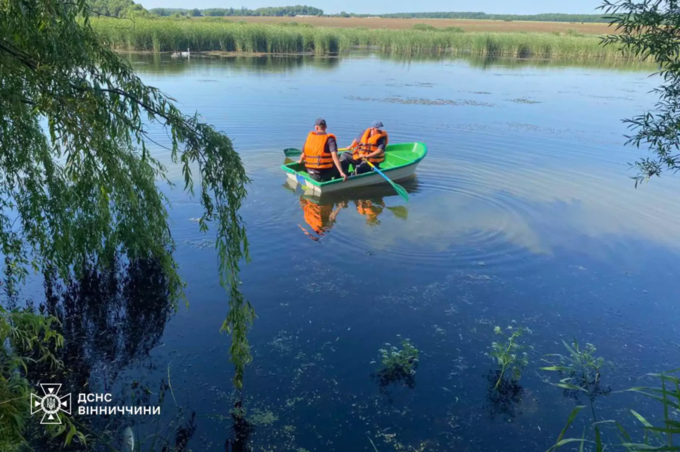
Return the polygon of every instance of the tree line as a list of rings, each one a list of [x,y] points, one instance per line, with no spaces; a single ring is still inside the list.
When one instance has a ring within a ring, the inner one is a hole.
[[[254,9],[243,8],[210,8],[206,9],[164,8],[153,8],[147,12],[141,5],[135,3],[131,0],[89,0],[90,9],[96,15],[102,15],[116,17],[124,17],[134,13],[142,14],[149,13],[153,15],[164,17],[171,16],[192,16],[196,17],[207,16],[213,17],[264,16],[292,17],[300,15],[319,16],[324,15],[323,9],[302,5],[278,7],[266,7]],[[362,17],[439,19],[466,19],[489,20],[524,21],[575,22],[608,22],[602,15],[570,14],[562,14],[556,13],[529,15],[491,14],[480,12],[423,12],[380,14],[359,14],[343,12],[327,16],[334,17]]]
[[[377,16],[383,18],[402,18],[406,19],[410,18],[433,19],[465,19],[488,20],[523,21],[573,22],[608,22],[602,15],[572,14],[563,14],[555,13],[528,15],[496,14],[489,14],[481,12],[416,12],[412,13],[404,13],[382,14]],[[376,16],[374,15],[358,15],[354,14],[340,13],[339,16],[350,16],[357,17]]]
[[[92,16],[126,17],[132,14],[148,15],[148,12],[140,5],[135,3],[131,0],[88,0],[89,11]]]
[[[213,8],[198,10],[200,9],[162,8],[155,8],[150,10],[150,13],[163,17],[177,14],[195,16],[210,16],[214,17],[235,16],[269,16],[290,17],[298,15],[304,15],[319,16],[323,15],[323,10],[309,6],[297,5],[296,6],[274,7],[266,7],[254,9],[242,8]]]

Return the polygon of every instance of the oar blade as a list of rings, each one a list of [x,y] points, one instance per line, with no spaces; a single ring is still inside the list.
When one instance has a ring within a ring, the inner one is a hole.
[[[298,149],[294,148],[288,148],[283,150],[285,156],[288,157],[292,157],[301,155],[302,151]]]
[[[401,186],[395,183],[392,183],[393,186],[399,195],[408,202],[409,200],[408,192]]]
[[[404,206],[396,206],[394,207],[387,207],[387,209],[391,211],[395,216],[396,217],[404,220],[408,219],[408,211],[406,207]]]

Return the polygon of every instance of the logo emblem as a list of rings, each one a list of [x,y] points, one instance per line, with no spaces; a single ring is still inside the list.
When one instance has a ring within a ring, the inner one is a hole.
[[[31,416],[40,411],[45,412],[40,424],[53,424],[60,425],[62,422],[59,413],[61,411],[70,415],[71,413],[71,394],[69,394],[59,397],[59,391],[62,385],[61,384],[41,383],[40,386],[43,393],[43,397],[31,393]]]

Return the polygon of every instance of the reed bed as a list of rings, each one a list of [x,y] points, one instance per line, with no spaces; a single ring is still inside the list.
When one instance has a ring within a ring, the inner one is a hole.
[[[390,54],[409,55],[467,54],[483,56],[501,56],[521,58],[594,58],[615,59],[623,56],[616,48],[601,46],[599,36],[562,35],[551,33],[464,33],[457,29],[447,30],[404,30],[321,28],[285,25],[268,25],[223,21],[155,19],[138,19],[133,22],[116,19],[98,18],[91,21],[94,28],[108,45],[119,50],[150,51],[158,52],[191,50],[196,51],[252,52],[273,53],[335,53],[357,48],[376,48]]]

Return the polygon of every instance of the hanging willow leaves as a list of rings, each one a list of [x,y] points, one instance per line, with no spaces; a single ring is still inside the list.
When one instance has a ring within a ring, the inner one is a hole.
[[[251,358],[246,333],[255,313],[239,291],[239,264],[249,256],[245,227],[238,211],[246,195],[247,177],[241,160],[228,137],[201,121],[198,115],[182,115],[169,98],[155,88],[145,85],[119,56],[103,46],[89,25],[86,1],[36,0],[0,0],[0,194],[0,244],[7,290],[12,295],[31,269],[41,271],[54,267],[61,278],[82,267],[84,262],[96,256],[99,263],[111,262],[117,250],[132,260],[150,258],[160,263],[168,277],[171,295],[175,302],[182,298],[184,285],[173,257],[174,243],[168,225],[168,200],[157,184],[158,179],[171,184],[164,166],[149,152],[149,127],[164,127],[172,138],[168,149],[172,163],[181,165],[186,192],[194,194],[194,174],[198,181],[198,197],[203,208],[199,229],[206,233],[210,224],[215,224],[220,279],[229,296],[229,311],[222,328],[232,334],[231,357],[236,369],[234,382],[238,389],[242,387],[243,368]]]
[[[664,83],[653,91],[660,98],[654,110],[624,121],[636,134],[628,137],[628,143],[637,146],[646,145],[655,156],[639,160],[635,165],[639,171],[639,175],[634,177],[636,185],[654,176],[660,176],[664,171],[677,172],[680,168],[680,53],[679,49],[680,23],[680,1],[676,0],[605,0],[600,8],[607,14],[611,25],[616,28],[617,33],[602,39],[605,45],[618,46],[625,52],[639,58],[653,60],[659,67],[658,74]]]

